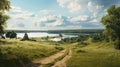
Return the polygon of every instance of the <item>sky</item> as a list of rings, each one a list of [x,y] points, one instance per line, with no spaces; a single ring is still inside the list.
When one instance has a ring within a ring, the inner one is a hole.
[[[7,13],[10,17],[10,18],[7,22],[7,29],[18,30],[49,30],[66,29],[103,29],[104,27],[101,23],[100,21],[101,17],[107,14],[107,8],[112,5],[120,6],[120,0],[10,0],[11,4],[11,10],[8,12]]]

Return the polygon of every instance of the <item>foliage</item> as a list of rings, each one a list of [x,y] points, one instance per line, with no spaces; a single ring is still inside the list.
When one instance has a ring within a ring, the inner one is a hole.
[[[23,39],[20,41],[30,40],[27,33],[25,33]]]
[[[109,42],[109,41],[108,37],[101,33],[102,34],[97,33],[99,34],[93,34],[89,37],[91,37],[93,42],[99,42],[105,40],[103,41]]]
[[[56,53],[56,52],[60,51],[60,49],[56,49],[56,47],[52,45],[49,45],[49,43],[41,43],[37,42],[23,41],[25,42],[21,41],[15,40],[6,39],[5,41],[4,39],[5,43],[1,44],[0,45],[0,67],[23,67],[23,65],[24,65],[31,62],[33,60],[37,59],[41,59],[45,57],[49,56]]]
[[[69,33],[67,34],[71,33],[76,34],[82,33],[80,34],[89,34],[100,33],[104,30],[102,29],[71,29],[67,30],[49,30],[45,32],[52,33]]]
[[[8,0],[0,0],[0,34],[3,34],[5,25],[7,20],[9,19],[9,16],[5,14],[5,11],[8,11],[10,8],[10,1]]]
[[[13,32],[15,31],[11,31],[6,33],[6,38],[17,38],[17,33]]]
[[[116,43],[116,48],[119,49],[120,49],[120,42],[119,42],[120,40],[120,31],[119,33],[120,27],[120,7],[115,7],[117,6],[113,5],[109,7],[107,11],[107,14],[106,15],[102,17],[101,21],[103,25],[104,25],[106,29],[105,28],[104,34],[106,34],[109,38],[109,39],[113,41],[114,40],[119,40],[119,41],[115,41],[119,43],[117,44]]]
[[[10,36],[12,32],[7,32],[6,34],[6,38],[10,38]]]
[[[72,43],[84,41],[88,39],[89,37],[89,35],[83,34],[79,34],[81,35],[77,35],[79,36],[77,37],[66,38],[62,39],[62,42],[67,43]]]
[[[56,46],[55,49],[59,50],[63,50],[65,48]]]
[[[62,40],[63,39],[63,35],[61,34],[59,34],[59,36],[61,39]]]

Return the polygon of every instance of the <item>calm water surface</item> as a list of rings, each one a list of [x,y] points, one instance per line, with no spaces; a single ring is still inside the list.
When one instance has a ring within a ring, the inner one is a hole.
[[[51,34],[44,32],[30,32],[28,33],[27,33],[29,37],[40,37],[53,36],[58,36],[60,34]],[[25,33],[17,33],[17,37],[23,37]]]
[[[47,37],[47,36],[51,37],[55,36],[59,36],[59,33],[56,34],[44,32],[30,32],[28,33],[27,33],[30,38],[35,38],[33,37],[37,38],[42,37]],[[64,39],[65,38],[77,37],[77,35],[74,35],[62,34]],[[25,33],[17,33],[17,37],[19,38],[23,38],[23,37]],[[54,38],[50,40],[54,41],[61,41],[61,38],[57,37],[59,38]]]

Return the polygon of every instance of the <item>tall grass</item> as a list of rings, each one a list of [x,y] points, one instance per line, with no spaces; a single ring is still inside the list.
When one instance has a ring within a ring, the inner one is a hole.
[[[49,45],[49,43],[39,42],[22,41],[16,40],[12,40],[6,39],[8,40],[2,40],[3,43],[0,44],[0,67],[22,67],[26,64],[31,62],[33,60],[37,59],[41,59],[45,57],[49,56],[61,50],[55,48],[57,47],[54,45]]]
[[[115,50],[113,46],[111,44],[102,42],[100,44],[100,42],[98,43],[91,43],[90,45],[86,46],[87,47],[73,49],[73,55],[71,59],[69,61],[68,59],[67,66],[70,67],[120,67],[120,52],[119,50]]]

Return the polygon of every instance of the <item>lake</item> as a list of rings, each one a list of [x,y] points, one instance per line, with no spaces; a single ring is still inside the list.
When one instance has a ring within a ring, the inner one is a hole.
[[[27,33],[30,38],[34,38],[45,37],[50,36],[48,37],[59,36],[59,33],[55,34],[53,33],[41,32],[30,32],[28,33]],[[62,34],[64,39],[65,38],[77,37],[77,35],[74,35]],[[25,33],[17,33],[17,37],[19,38],[23,38],[23,37]],[[51,39],[51,41],[61,41],[61,38],[60,37],[56,37],[56,38]]]
[[[47,36],[51,37],[55,36],[59,36],[59,33],[54,34],[54,33],[41,32],[31,32],[27,33],[30,38],[35,38],[33,37],[37,38],[42,37],[47,37]],[[64,34],[65,33],[62,34],[64,38],[73,37],[77,37],[77,35],[72,35]],[[23,37],[25,33],[17,33],[17,37],[23,38]]]
[[[58,36],[60,34],[51,34],[44,32],[31,32],[27,33],[29,37],[32,37],[30,38],[35,37],[36,38],[49,36]],[[17,37],[23,38],[21,37],[23,37],[25,33],[17,33]]]

